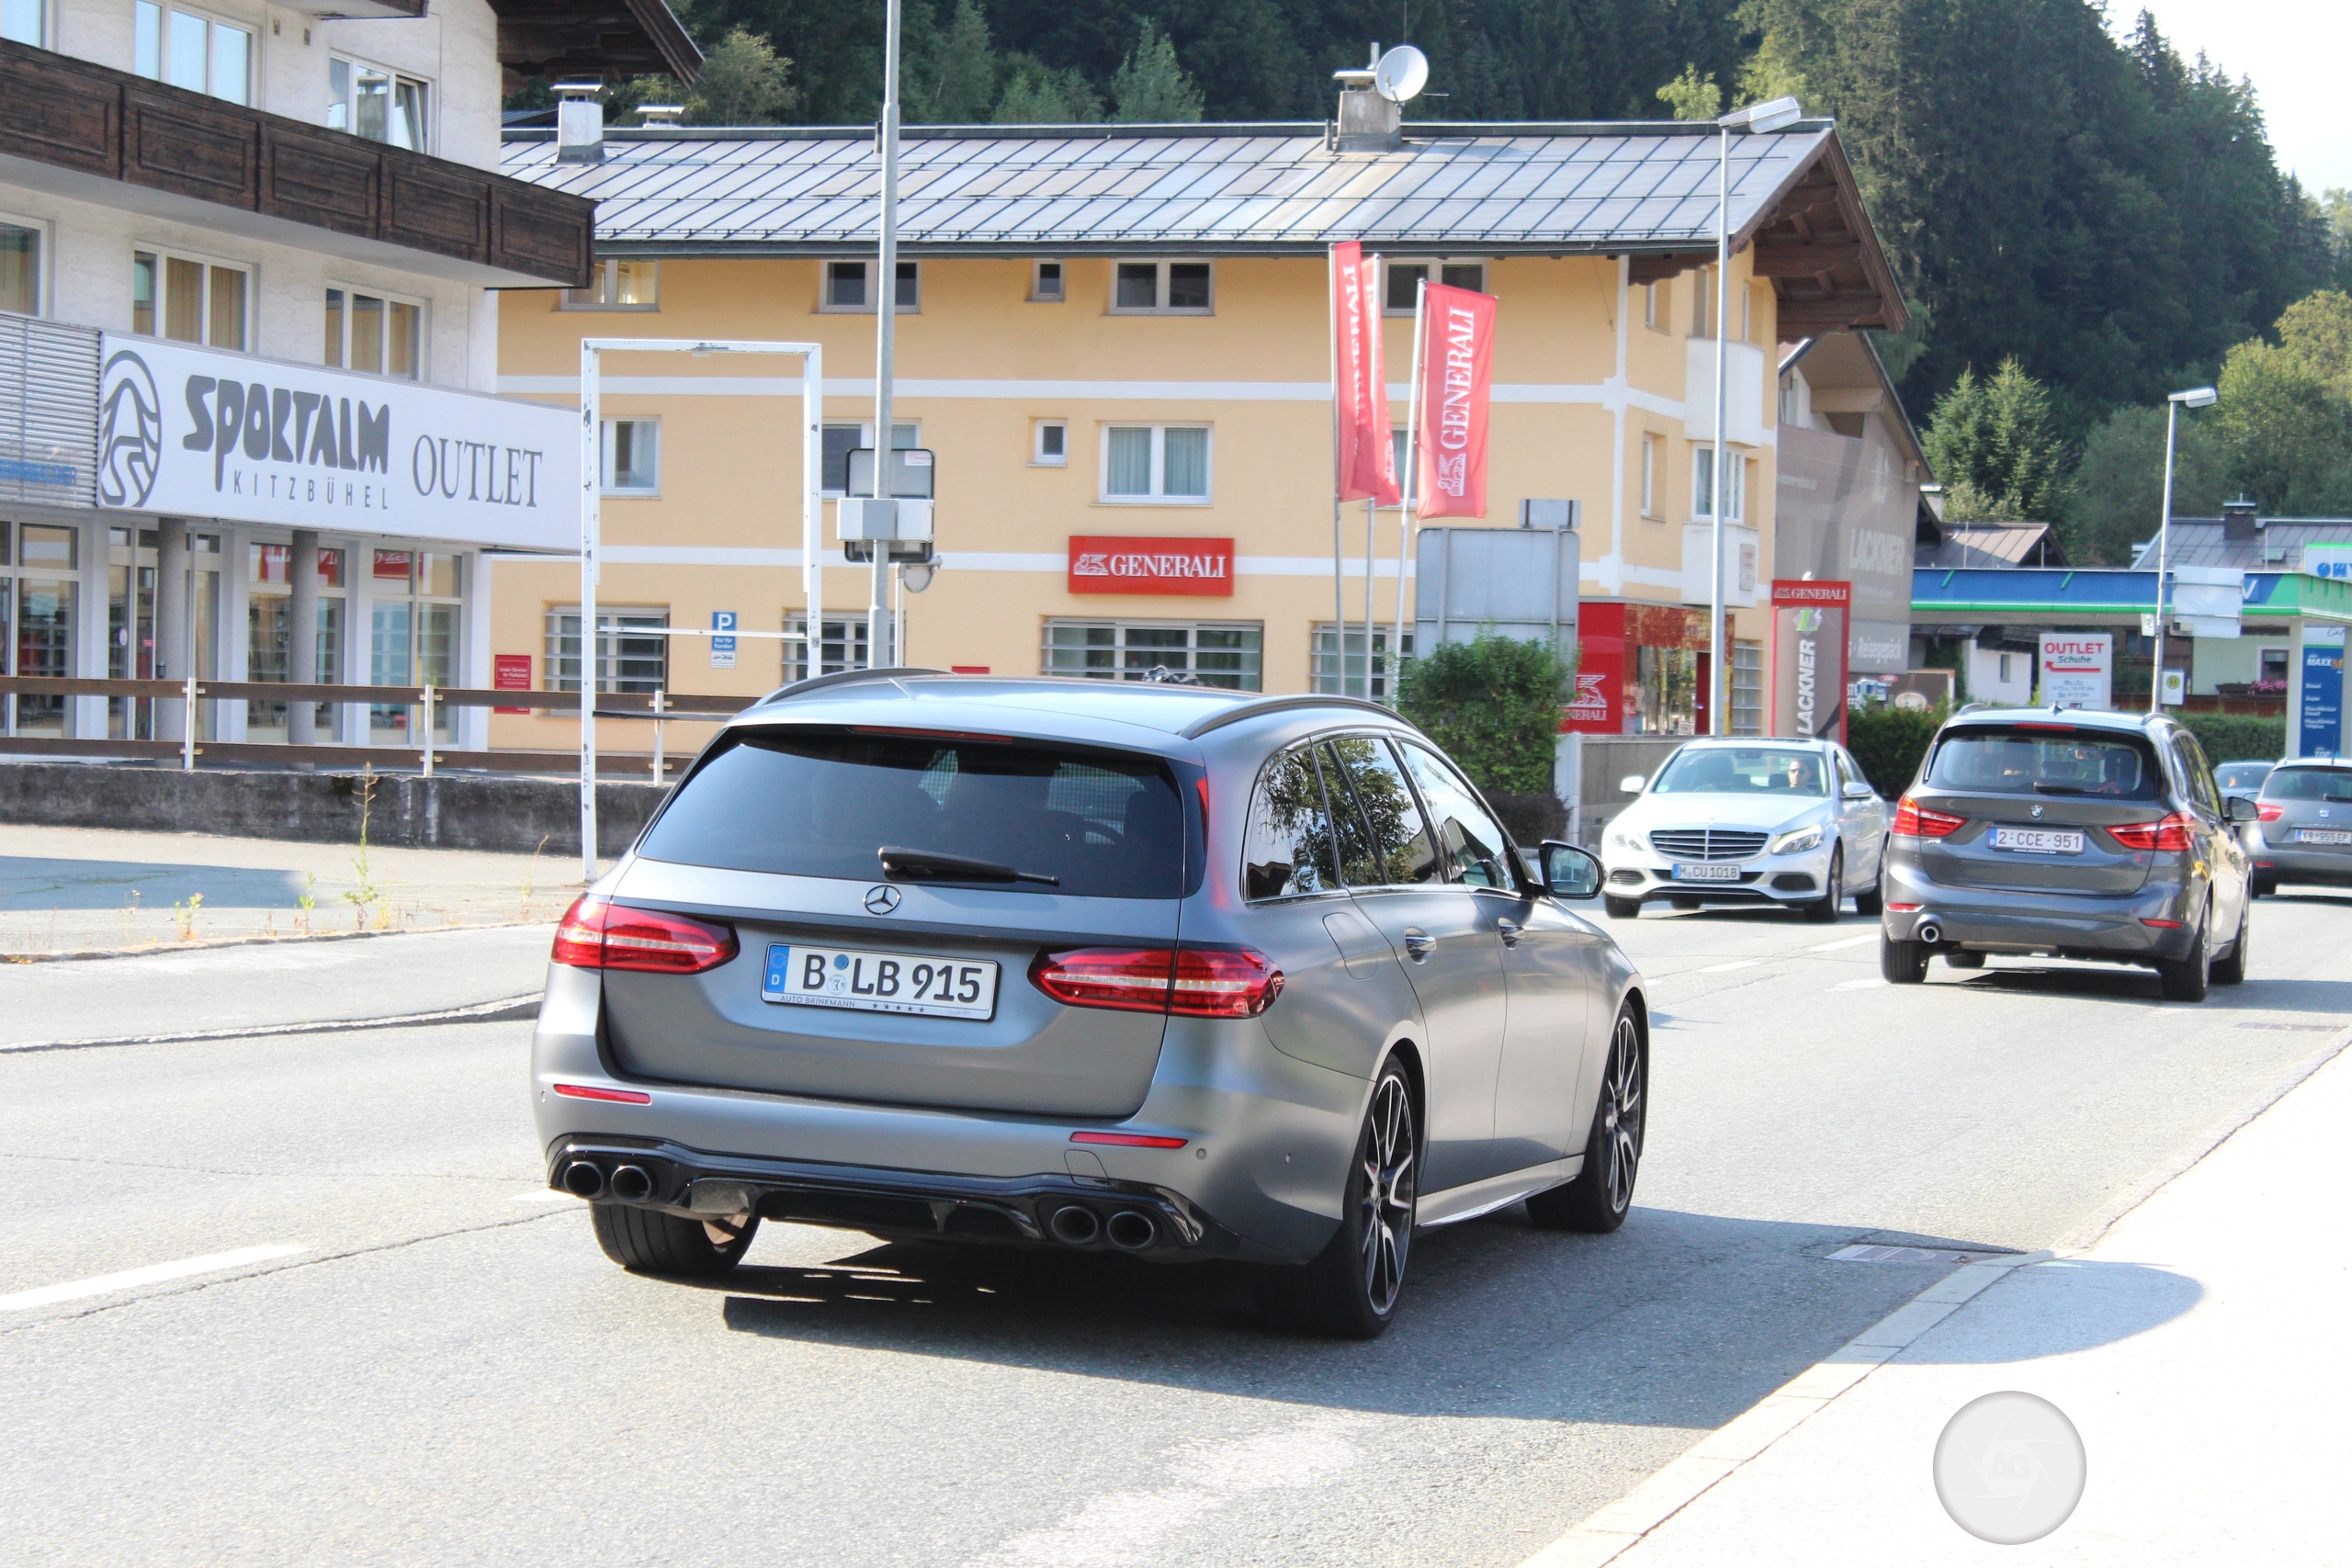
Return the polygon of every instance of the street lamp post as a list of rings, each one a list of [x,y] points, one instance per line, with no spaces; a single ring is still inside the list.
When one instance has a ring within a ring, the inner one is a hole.
[[[896,205],[899,153],[901,0],[887,0],[884,88],[880,128],[880,205],[876,307],[877,327],[875,449],[873,494],[877,499],[890,492],[888,481],[894,421],[893,398],[897,253]],[[881,666],[886,626],[885,589],[889,547],[875,540],[867,623],[868,636],[867,668]],[[891,662],[902,660],[904,651],[893,649]],[[820,614],[811,607],[812,626]]]
[[[1725,475],[1725,427],[1727,416],[1727,352],[1729,142],[1732,130],[1761,134],[1784,129],[1803,117],[1799,99],[1788,96],[1745,107],[1718,118],[1719,148],[1715,321],[1714,418],[1709,499],[1712,545],[1709,683],[1710,733],[1729,734],[1728,692],[1724,640],[1725,587],[1724,579]]]
[[[2163,655],[2166,606],[2165,590],[2168,557],[2168,536],[2175,468],[2177,418],[2181,408],[2203,409],[2218,402],[2217,389],[2208,387],[2188,389],[2169,394],[2163,502],[2157,547],[2154,655],[2151,675],[2150,713],[2160,712],[2162,705]]]

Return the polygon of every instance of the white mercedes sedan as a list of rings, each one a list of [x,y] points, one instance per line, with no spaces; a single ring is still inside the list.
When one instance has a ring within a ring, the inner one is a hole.
[[[1603,837],[1604,905],[1612,918],[1634,919],[1645,902],[1662,900],[1679,908],[1734,903],[1794,908],[1815,921],[1835,921],[1850,894],[1860,914],[1881,912],[1881,880],[1890,813],[1846,750],[1828,740],[1699,739],[1677,750],[1653,779],[1628,776],[1621,787],[1639,796],[1609,824]]]

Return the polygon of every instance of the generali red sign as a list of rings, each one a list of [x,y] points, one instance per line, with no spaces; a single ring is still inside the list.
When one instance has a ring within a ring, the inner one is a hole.
[[[1234,541],[1230,538],[1202,538],[1070,536],[1069,547],[1068,589],[1072,594],[1134,594],[1202,596],[1231,596],[1234,592]]]

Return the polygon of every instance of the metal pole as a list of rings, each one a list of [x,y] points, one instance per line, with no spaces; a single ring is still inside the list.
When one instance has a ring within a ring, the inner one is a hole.
[[[1345,638],[1347,622],[1344,612],[1343,577],[1342,512],[1338,470],[1340,446],[1340,389],[1338,381],[1337,351],[1339,287],[1334,247],[1327,247],[1327,318],[1331,399],[1331,446],[1334,621],[1335,650],[1339,694],[1346,694],[1349,682]]]
[[[1375,607],[1376,496],[1366,496],[1366,511],[1364,615],[1364,697],[1373,701],[1375,663],[1374,646],[1374,625]],[[1383,331],[1381,310],[1383,307],[1381,259],[1374,257],[1374,276],[1369,292],[1363,290],[1361,267],[1357,275],[1362,305],[1358,320],[1369,322],[1372,333]],[[1367,387],[1374,406],[1385,410],[1385,387]],[[1359,360],[1369,359],[1368,344],[1358,344]],[[1387,439],[1384,417],[1381,439]],[[1385,353],[1382,356],[1385,377]]]
[[[422,696],[421,754],[422,776],[428,778],[434,775],[434,736],[435,699],[435,690],[428,683],[423,688]]]
[[[876,299],[877,337],[874,496],[878,499],[888,493],[888,467],[892,442],[896,274],[896,207],[899,141],[899,94],[900,58],[901,0],[888,0],[886,15],[886,59],[880,135],[881,178],[879,239],[879,292]],[[880,666],[885,618],[884,587],[888,566],[888,546],[878,540],[869,542],[874,546],[868,612],[868,669]]]
[[[1400,472],[1400,533],[1396,619],[1392,650],[1401,665],[1406,620],[1405,610],[1406,566],[1419,502],[1418,488],[1418,426],[1422,382],[1423,321],[1427,273],[1417,281],[1408,398],[1408,416],[1404,466]]]
[[[182,771],[192,773],[195,754],[198,694],[197,677],[191,672],[185,680],[185,721],[182,739]]]
[[[584,340],[582,348],[581,547],[579,709],[581,758],[580,794],[581,848],[584,884],[594,884],[597,874],[597,834],[594,696],[596,657],[596,592],[600,560],[600,489],[599,350]]]
[[[802,581],[805,611],[802,640],[804,675],[819,674],[816,651],[821,641],[822,593],[822,369],[820,350],[812,344],[804,352],[802,380],[803,455]]]
[[[2165,624],[2165,579],[2168,546],[2168,534],[2175,461],[2175,437],[2179,401],[2168,401],[2165,482],[2158,543],[2158,558],[2156,570],[2154,661],[2152,666],[2149,713],[2161,711],[2164,641]]]
[[[1719,129],[1718,255],[1715,316],[1714,428],[1711,480],[1712,538],[1709,688],[1710,734],[1728,734],[1724,662],[1724,515],[1726,495],[1724,428],[1727,413],[1727,345],[1726,337],[1728,253],[1728,130]]]
[[[657,687],[651,694],[650,710],[653,716],[653,750],[651,768],[651,781],[657,784],[665,782],[664,740],[664,725],[661,716],[664,711],[664,692]]]

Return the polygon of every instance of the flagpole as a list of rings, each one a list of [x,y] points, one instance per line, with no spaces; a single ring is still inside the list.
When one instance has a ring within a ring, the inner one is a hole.
[[[1400,680],[1405,619],[1405,588],[1407,561],[1421,503],[1419,483],[1418,438],[1423,379],[1422,364],[1427,277],[1417,280],[1405,468],[1400,473],[1400,534],[1396,598],[1396,615],[1391,651],[1397,657]]]
[[[1347,622],[1344,613],[1343,581],[1342,504],[1340,495],[1340,389],[1337,359],[1339,288],[1335,245],[1327,249],[1328,287],[1330,296],[1327,311],[1327,330],[1329,334],[1331,407],[1331,446],[1334,620],[1335,648],[1339,694],[1344,695],[1347,683],[1347,661],[1344,644]]]
[[[1382,259],[1376,254],[1373,262],[1371,288],[1363,289],[1362,267],[1358,269],[1359,287],[1363,293],[1358,319],[1363,324],[1367,340],[1359,346],[1359,357],[1366,362],[1359,367],[1359,376],[1366,383],[1371,406],[1385,410],[1385,387],[1369,386],[1370,334],[1380,331]],[[1364,637],[1365,649],[1365,700],[1374,700],[1374,622],[1376,615],[1374,562],[1378,502],[1376,493],[1366,496],[1365,594]],[[1385,439],[1384,417],[1382,439]]]

